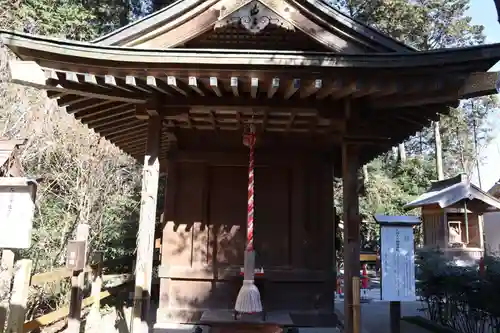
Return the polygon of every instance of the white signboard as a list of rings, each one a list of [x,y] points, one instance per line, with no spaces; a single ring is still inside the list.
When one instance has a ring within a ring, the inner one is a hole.
[[[25,248],[29,248],[31,244],[32,221],[35,207],[32,197],[33,185],[6,185],[2,184],[0,187],[0,248],[20,249]]]
[[[413,230],[412,226],[399,226],[381,225],[381,246],[382,290],[382,300],[389,301],[416,301],[415,284],[415,268],[414,251]]]

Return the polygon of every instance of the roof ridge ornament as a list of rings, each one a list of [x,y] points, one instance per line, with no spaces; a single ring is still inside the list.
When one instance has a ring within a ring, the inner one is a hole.
[[[254,0],[244,4],[231,13],[229,12],[237,6],[242,4],[242,2],[235,4],[233,3],[230,9],[224,6],[220,10],[220,19],[215,25],[215,29],[224,27],[228,25],[239,24],[251,33],[256,34],[262,31],[270,24],[293,31],[295,28],[290,22],[258,0]],[[290,13],[290,8],[286,5],[285,12]]]

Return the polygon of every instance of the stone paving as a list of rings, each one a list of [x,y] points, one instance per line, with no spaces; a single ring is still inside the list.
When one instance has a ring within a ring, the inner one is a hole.
[[[380,301],[380,291],[378,291],[378,299],[370,302],[361,304],[361,315],[362,333],[367,333],[390,332],[389,309],[389,302],[384,301]],[[414,302],[402,302],[402,316],[424,316],[425,314],[420,309],[424,307],[420,301]],[[428,331],[415,325],[402,321],[402,333],[428,333]],[[336,312],[340,314],[341,318],[344,314],[344,304],[342,300],[337,300],[335,304]],[[371,291],[371,296],[376,296],[377,291]]]

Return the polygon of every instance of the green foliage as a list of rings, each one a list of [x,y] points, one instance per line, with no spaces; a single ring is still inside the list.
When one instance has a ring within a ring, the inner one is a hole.
[[[500,263],[499,258],[489,257],[485,258],[486,268],[485,274],[480,274],[478,265],[460,267],[446,259],[442,252],[435,251],[423,251],[419,253],[420,257],[417,273],[418,284],[417,289],[422,298],[429,316],[432,321],[451,328],[460,333],[488,333],[498,332],[500,321],[500,307],[492,295],[496,295],[500,290]]]
[[[469,5],[469,0],[420,0],[415,1],[401,0],[374,0],[370,1],[356,0],[330,0],[330,4],[342,10],[351,16],[378,29],[387,34],[420,50],[474,45],[483,43],[485,39],[483,26],[471,24],[471,18],[466,15]],[[404,154],[387,154],[374,160],[366,166],[360,200],[360,212],[364,223],[360,226],[363,237],[363,247],[375,248],[378,236],[378,226],[373,223],[372,216],[377,213],[395,215],[418,214],[418,211],[406,211],[401,208],[428,188],[431,180],[437,179],[435,164],[434,138],[432,129],[426,128],[406,142],[399,149],[405,149]],[[499,104],[494,97],[484,97],[463,102],[459,108],[451,110],[450,116],[441,118],[441,130],[445,176],[452,176],[462,172],[470,174],[477,160],[476,151],[479,151],[491,141],[491,126],[485,120]],[[335,201],[336,211],[341,212],[342,195],[337,194]],[[341,193],[341,183],[336,187],[337,193]],[[400,156],[409,156],[403,161]]]
[[[483,25],[472,25],[471,18],[466,15],[470,0],[418,0],[414,1],[402,0],[374,0],[370,1],[358,0],[329,1],[351,16],[376,28],[397,39],[413,46],[420,50],[427,50],[446,47],[454,47],[481,44],[485,39]]]
[[[15,13],[17,26],[15,28],[23,30],[30,33],[60,37],[78,40],[89,40],[96,37],[97,30],[89,23],[95,19],[95,15],[89,10],[85,8],[81,2],[75,1],[47,0],[25,0]]]

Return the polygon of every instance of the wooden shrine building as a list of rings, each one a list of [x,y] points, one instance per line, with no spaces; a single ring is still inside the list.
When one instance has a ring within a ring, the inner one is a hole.
[[[448,259],[463,263],[474,263],[484,255],[485,245],[483,227],[483,214],[496,212],[500,212],[500,200],[485,192],[470,182],[469,178],[464,173],[448,179],[433,182],[427,191],[405,206],[406,209],[421,208],[424,236],[424,248],[439,248]]]
[[[20,59],[10,63],[11,82],[46,90],[48,95],[83,123],[144,164],[144,174],[137,262],[134,333],[138,331],[149,303],[156,199],[160,171],[168,174],[163,237],[159,275],[161,281],[157,321],[199,321],[199,314],[209,309],[232,309],[236,295],[229,292],[232,278],[239,273],[243,258],[246,215],[248,150],[242,143],[243,124],[253,122],[257,127],[255,186],[255,243],[258,267],[263,267],[270,285],[262,299],[267,311],[286,310],[296,324],[300,315],[332,311],[335,286],[335,245],[332,177],[343,177],[345,260],[346,332],[352,332],[352,276],[359,274],[359,247],[358,168],[440,117],[463,98],[495,93],[496,73],[486,73],[500,58],[500,45],[494,45],[420,52],[350,18],[319,0],[179,0],[164,9],[89,43],[57,39],[14,32],[1,32],[1,39]]]

